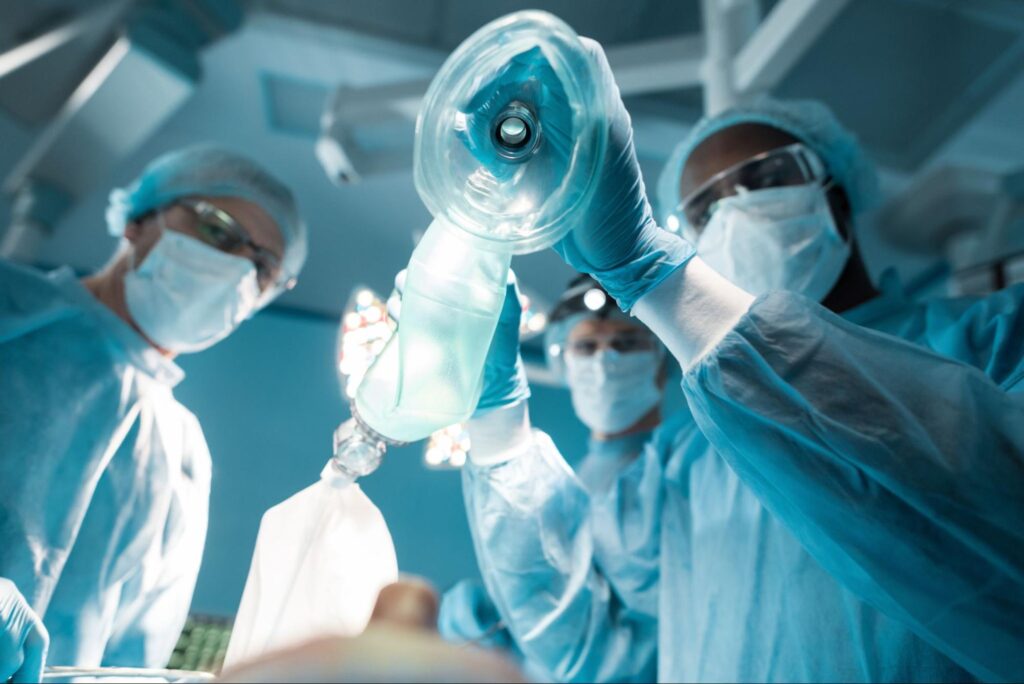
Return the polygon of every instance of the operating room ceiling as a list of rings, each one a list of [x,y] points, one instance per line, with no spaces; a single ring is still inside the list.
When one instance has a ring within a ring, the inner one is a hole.
[[[1024,70],[1024,3],[1017,0],[857,0],[848,3],[838,16],[781,81],[774,92],[783,97],[812,97],[824,100],[853,128],[880,162],[900,172],[914,172],[979,113]],[[574,2],[570,0],[529,3],[510,1],[483,3],[467,0],[433,0],[417,3],[389,0],[374,3],[342,2],[325,3],[314,0],[249,0],[253,8],[361,32],[446,53],[485,21],[506,12],[536,5],[562,16],[579,31],[611,47],[700,32],[700,2]],[[627,100],[630,110],[690,122],[701,113],[702,95],[699,89],[647,93]],[[316,129],[319,118],[290,111],[278,119],[295,129]],[[286,85],[269,82],[271,105],[297,102],[292,96],[278,97],[275,89]],[[767,14],[779,3],[762,2],[762,11]]]
[[[149,157],[194,140],[217,140],[246,151],[271,166],[294,186],[311,228],[311,257],[298,287],[280,301],[285,308],[335,316],[356,282],[387,290],[392,275],[406,260],[415,236],[430,220],[417,197],[407,167],[368,178],[360,185],[340,188],[329,183],[312,152],[325,99],[338,85],[356,89],[428,79],[451,49],[484,22],[509,11],[529,7],[547,8],[608,47],[637,45],[700,32],[700,3],[695,0],[490,2],[463,0],[247,0],[247,24],[202,53],[203,77],[191,99],[149,140],[73,208],[38,258],[41,265],[68,263],[83,271],[99,266],[113,245],[101,226],[107,187],[129,180]],[[851,0],[783,78],[774,92],[790,97],[820,97],[833,106],[888,169],[907,176],[936,163],[963,160],[999,171],[1021,165],[1024,155],[1024,4],[1015,0]],[[30,83],[0,79],[0,176],[5,175],[53,105],[76,79],[86,47],[47,67],[48,77]],[[649,187],[673,144],[699,115],[703,104],[699,88],[646,93],[626,99],[634,119],[638,149]],[[0,52],[97,2],[39,0],[5,4],[0,11]],[[552,300],[570,275],[553,254],[546,253],[516,260],[523,281],[544,299]],[[411,120],[383,131],[393,144],[409,145],[413,136]],[[7,219],[0,200],[0,221]],[[777,3],[764,2],[765,13]]]

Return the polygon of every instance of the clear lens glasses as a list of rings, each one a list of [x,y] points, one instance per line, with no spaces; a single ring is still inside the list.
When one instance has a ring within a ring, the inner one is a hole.
[[[610,349],[621,354],[642,351],[648,351],[656,348],[652,335],[643,331],[638,330],[634,332],[623,332],[607,336],[588,336],[568,341],[567,352],[576,356],[592,356],[601,350]]]
[[[723,198],[736,195],[742,190],[751,191],[776,187],[799,185],[826,181],[827,174],[824,164],[818,155],[802,143],[795,143],[756,156],[733,166],[713,176],[682,201],[669,216],[670,229],[677,230],[681,228],[687,231],[691,239],[696,239],[710,220],[717,202]]]
[[[194,234],[204,242],[217,249],[226,253],[242,255],[252,261],[256,269],[258,285],[263,292],[274,286],[289,290],[295,279],[282,274],[280,259],[272,252],[256,244],[234,218],[227,212],[222,210],[210,203],[200,200],[183,200],[175,203],[187,210],[191,220],[189,227]]]

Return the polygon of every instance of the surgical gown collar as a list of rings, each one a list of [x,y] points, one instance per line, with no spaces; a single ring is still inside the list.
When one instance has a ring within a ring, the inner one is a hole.
[[[48,274],[51,280],[70,301],[97,318],[109,333],[111,342],[132,365],[162,384],[172,387],[176,386],[184,377],[184,370],[153,347],[138,333],[106,306],[96,299],[69,267],[62,267]]]
[[[588,454],[600,457],[617,457],[629,453],[637,453],[642,449],[643,445],[651,439],[653,432],[646,430],[606,440],[590,439]]]
[[[879,295],[863,304],[843,313],[842,317],[851,322],[862,326],[870,324],[906,307],[908,300],[900,278],[894,269],[888,269],[883,272],[878,285]]]

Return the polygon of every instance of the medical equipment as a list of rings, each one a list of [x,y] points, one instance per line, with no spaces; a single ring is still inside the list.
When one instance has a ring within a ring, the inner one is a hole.
[[[224,662],[226,668],[324,634],[356,637],[367,626],[379,590],[398,579],[397,559],[390,534],[382,514],[359,487],[333,475],[329,464],[320,480],[264,513],[249,573]]]
[[[94,668],[55,666],[46,668],[42,677],[42,682],[50,683],[63,682],[117,682],[121,683],[140,682],[162,682],[178,684],[212,682],[216,679],[215,674],[207,672],[152,668],[98,667]]]
[[[506,16],[482,27],[452,54],[430,86],[416,124],[415,165],[416,188],[435,219],[410,258],[403,296],[402,324],[363,378],[352,404],[353,417],[336,431],[334,467],[338,477],[350,480],[374,472],[387,445],[423,439],[437,429],[466,420],[477,406],[486,352],[504,302],[511,255],[550,247],[570,230],[592,197],[603,159],[607,135],[598,67],[575,33],[555,16],[531,10]]]
[[[267,511],[262,520],[247,581],[224,662],[229,668],[322,634],[356,636],[366,628],[379,590],[398,579],[397,561],[390,533],[380,512],[358,486],[348,486],[352,480],[340,476],[329,461],[318,481]],[[395,323],[388,316],[385,304],[371,289],[360,285],[352,292],[343,317],[337,349],[337,366],[347,398],[354,396],[365,373],[395,331]]]

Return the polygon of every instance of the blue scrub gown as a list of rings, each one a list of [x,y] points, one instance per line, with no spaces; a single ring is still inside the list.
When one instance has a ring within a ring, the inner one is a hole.
[[[890,292],[841,318],[792,292],[763,295],[714,349],[685,373],[681,382],[689,410],[668,420],[604,498],[590,498],[545,434],[534,430],[532,446],[507,462],[485,467],[469,464],[464,471],[464,490],[476,547],[488,590],[524,653],[561,679],[583,681],[953,681],[1024,679],[1024,378],[1024,285],[988,296],[915,303]]]
[[[51,636],[49,665],[165,666],[186,618],[202,555],[207,521],[211,467],[208,449],[197,419],[173,398],[172,388],[184,374],[98,301],[65,269],[46,274],[0,261],[0,445],[0,576],[12,579],[43,620]]]

